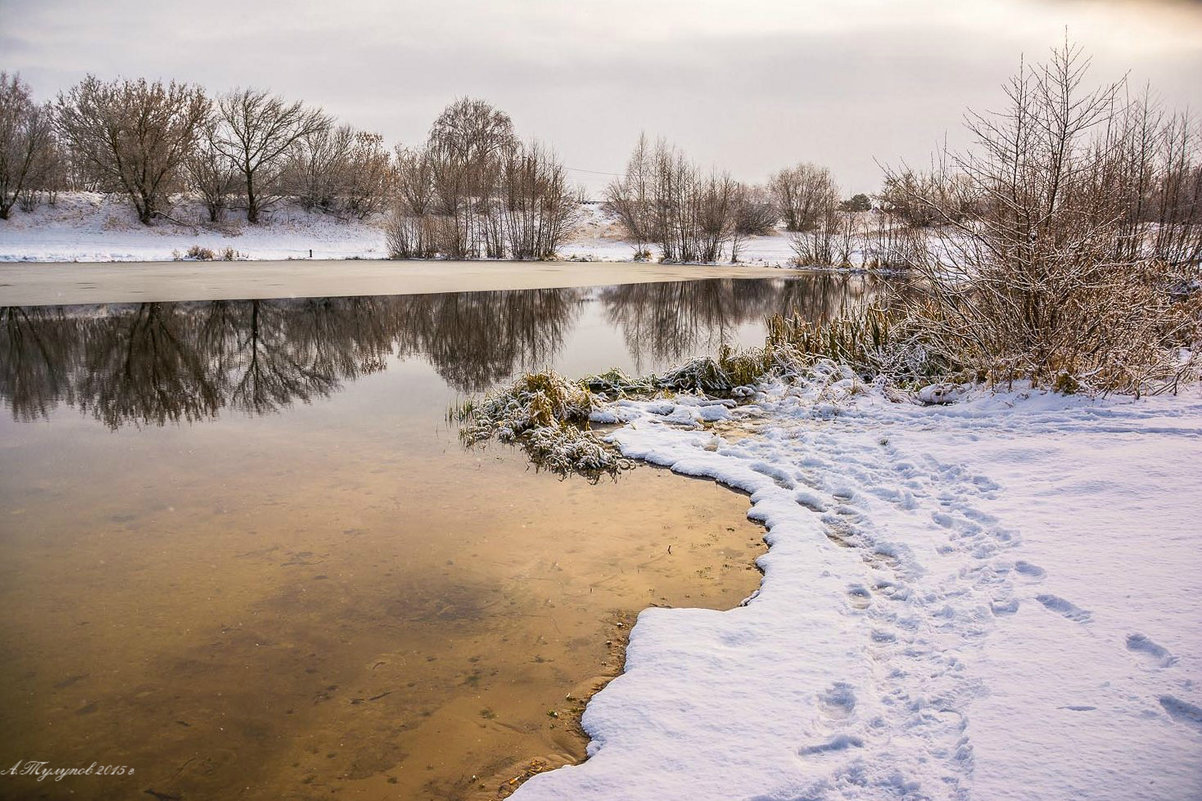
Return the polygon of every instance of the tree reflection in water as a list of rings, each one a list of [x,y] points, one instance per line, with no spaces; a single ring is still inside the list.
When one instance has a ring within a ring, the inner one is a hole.
[[[428,360],[448,386],[460,393],[479,393],[520,371],[545,366],[557,355],[580,313],[585,291],[577,289],[544,289],[534,290],[423,295],[402,298],[407,319],[398,334],[398,354],[404,356],[416,356]]]
[[[556,359],[590,296],[598,296],[609,324],[620,330],[637,371],[647,360],[661,364],[717,349],[741,326],[776,313],[796,312],[813,319],[829,317],[843,306],[876,297],[882,288],[872,282],[843,275],[804,275],[786,280],[706,280],[611,287],[596,293],[585,289],[550,289],[429,295],[163,303],[85,307],[0,307],[0,394],[18,422],[45,418],[60,404],[74,406],[109,427],[200,421],[218,416],[224,410],[261,415],[336,393],[344,383],[384,369],[393,357],[425,359],[451,389],[461,393],[480,393],[522,370],[547,367]]]
[[[842,273],[800,273],[795,277],[777,280],[715,279],[673,283],[628,285],[608,288],[601,293],[609,322],[621,330],[636,369],[641,372],[644,358],[660,363],[674,362],[700,352],[717,353],[723,344],[730,344],[735,329],[750,322],[761,321],[774,314],[797,315],[815,321],[828,320],[844,309],[867,303],[888,302],[887,284],[871,276]]]
[[[738,281],[731,279],[712,279],[701,281],[617,286],[604,290],[601,297],[610,323],[621,329],[628,350],[638,372],[642,372],[644,358],[661,363],[680,359],[686,355],[702,351],[713,352],[729,341],[734,328],[745,323],[764,318],[779,310],[780,287],[776,281]]]

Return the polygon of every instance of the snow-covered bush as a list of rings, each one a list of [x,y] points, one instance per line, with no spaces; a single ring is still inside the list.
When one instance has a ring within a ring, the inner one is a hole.
[[[495,437],[498,441],[519,444],[537,465],[564,474],[573,472],[592,477],[616,473],[624,464],[616,449],[588,428],[590,416],[603,402],[582,383],[573,383],[553,371],[523,374],[510,388],[487,394],[479,404],[470,401],[451,411],[461,424],[460,437],[468,445]]]

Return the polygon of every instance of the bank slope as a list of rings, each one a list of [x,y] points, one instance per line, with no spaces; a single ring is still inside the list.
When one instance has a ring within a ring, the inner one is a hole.
[[[691,404],[625,404],[613,410],[630,423],[614,435],[625,453],[751,492],[751,516],[768,527],[762,590],[746,604],[731,611],[646,609],[632,633],[626,672],[591,701],[583,722],[593,739],[588,762],[535,777],[518,791],[517,799],[715,799],[1157,799],[1202,795],[1202,571],[1202,394],[1196,388],[1179,397],[1093,400],[1027,392],[979,393],[944,408],[895,403],[834,371],[803,386],[776,385],[733,414],[724,434],[689,425],[700,417]]]

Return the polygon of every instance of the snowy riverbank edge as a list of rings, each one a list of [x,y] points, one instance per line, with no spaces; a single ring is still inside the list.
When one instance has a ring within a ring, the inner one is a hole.
[[[139,223],[128,202],[119,196],[77,192],[62,194],[54,206],[43,205],[31,213],[15,211],[9,220],[0,222],[0,262],[160,262],[178,259],[194,246],[211,250],[219,260],[227,248],[238,261],[327,260],[380,260],[388,258],[384,219],[380,214],[367,220],[345,219],[304,210],[290,201],[271,208],[262,224],[248,225],[231,212],[223,224],[204,224],[205,212],[194,202],[182,203],[172,210],[172,217],[198,222],[186,224],[163,220],[150,227]],[[573,234],[556,251],[560,260],[590,262],[633,262],[636,246],[623,239],[618,223],[599,204],[582,204]],[[792,266],[794,254],[787,235],[777,232],[771,235],[748,237],[740,252],[740,265],[757,267]]]
[[[745,605],[731,611],[648,608],[632,631],[625,672],[590,702],[582,722],[592,738],[587,762],[536,776],[518,790],[517,801],[548,799],[757,799],[1173,799],[1202,796],[1202,569],[1202,390],[1193,386],[1177,397],[1088,399],[1026,391],[969,393],[950,406],[926,407],[897,402],[831,371],[804,384],[768,385],[751,404],[730,410],[694,401],[613,404],[612,415],[628,424],[613,435],[625,454],[751,493],[750,516],[767,526],[762,587]],[[701,419],[728,418],[714,431],[699,428]]]

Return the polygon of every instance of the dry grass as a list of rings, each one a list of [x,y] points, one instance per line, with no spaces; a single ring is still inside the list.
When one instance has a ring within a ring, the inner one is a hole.
[[[601,439],[589,426],[590,414],[603,403],[583,382],[571,382],[553,371],[524,374],[509,388],[488,394],[478,403],[471,399],[451,409],[448,416],[460,424],[460,438],[469,446],[492,438],[521,446],[536,465],[561,474],[576,473],[591,478],[615,474],[626,465],[615,447]]]

